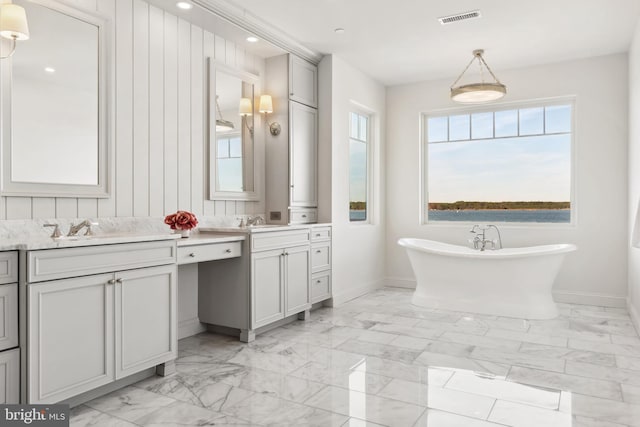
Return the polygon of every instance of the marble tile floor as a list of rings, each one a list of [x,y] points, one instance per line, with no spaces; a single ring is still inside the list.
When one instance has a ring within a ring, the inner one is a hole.
[[[72,409],[71,426],[259,426],[379,426],[484,427],[510,426],[537,427],[607,427],[640,426],[640,340],[625,309],[559,304],[561,316],[545,322],[434,310],[411,306],[411,290],[383,288],[335,308],[322,308],[311,313],[311,320],[295,322],[260,335],[253,343],[243,344],[229,337],[207,333],[180,340],[176,375],[169,377],[153,377]]]

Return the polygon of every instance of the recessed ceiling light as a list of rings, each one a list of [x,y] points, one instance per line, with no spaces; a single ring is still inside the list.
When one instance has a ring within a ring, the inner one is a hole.
[[[47,67],[44,68],[44,71],[48,73],[55,73],[56,70],[52,67],[47,66]]]
[[[250,36],[246,38],[247,41],[251,43],[255,43],[259,41],[260,40],[256,37],[254,36]]]
[[[337,34],[343,34],[345,33],[345,29],[343,28],[337,28],[333,31]]]
[[[187,2],[180,2],[176,3],[176,5],[177,7],[183,10],[188,10],[192,9],[193,5],[191,3]]]

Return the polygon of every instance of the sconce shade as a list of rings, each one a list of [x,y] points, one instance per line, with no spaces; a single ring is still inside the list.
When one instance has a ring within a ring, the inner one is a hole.
[[[29,40],[29,32],[25,9],[19,5],[7,3],[0,6],[0,36],[8,39],[23,40]]]
[[[253,109],[251,101],[249,98],[242,98],[240,99],[239,108],[239,114],[242,116],[251,116],[253,113]]]
[[[273,112],[273,108],[272,97],[269,95],[261,95],[259,105],[259,112],[262,113],[271,113]]]

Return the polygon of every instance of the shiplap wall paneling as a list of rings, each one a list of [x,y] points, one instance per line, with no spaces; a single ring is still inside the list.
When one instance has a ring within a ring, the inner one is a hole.
[[[164,66],[164,13],[161,9],[151,6],[149,12],[149,146],[149,216],[158,217],[164,215],[165,209],[164,176],[165,165],[164,160],[165,143],[164,128],[164,92],[165,86],[164,81],[165,77]]]
[[[149,131],[149,57],[150,53],[149,40],[150,11],[149,4],[141,0],[134,0],[133,7],[133,147],[133,216],[149,216],[149,200],[150,196],[149,165],[150,146]]]
[[[115,139],[115,162],[116,184],[115,192],[116,200],[116,215],[126,217],[133,215],[133,78],[134,78],[132,65],[133,55],[133,0],[117,0],[115,7],[116,18],[115,47],[116,80],[115,95],[116,114],[115,119],[116,130]]]
[[[207,78],[205,58],[211,57],[232,67],[264,76],[264,60],[246,52],[241,46],[181,19],[141,0],[72,0],[79,7],[98,12],[110,18],[112,46],[108,53],[111,85],[113,92],[109,128],[111,148],[110,185],[111,197],[102,199],[0,197],[0,219],[60,218],[128,216],[159,217],[180,209],[188,209],[199,215],[236,215],[264,212],[264,202],[220,201],[206,200],[208,191]],[[264,145],[264,132],[255,132],[255,145]],[[256,175],[256,185],[264,186],[263,178]]]

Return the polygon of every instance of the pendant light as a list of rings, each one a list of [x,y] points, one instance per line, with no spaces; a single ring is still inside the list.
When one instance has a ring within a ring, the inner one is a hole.
[[[484,50],[478,49],[473,51],[473,57],[464,70],[451,86],[451,99],[455,102],[466,104],[479,104],[494,101],[503,97],[507,91],[506,86],[500,82],[485,61],[483,57]],[[481,82],[457,86],[455,85],[458,83],[475,60],[477,59],[480,71]],[[484,71],[485,67],[495,82],[484,82]]]
[[[216,118],[216,132],[223,132],[230,131],[234,129],[234,124],[231,122],[223,119],[220,109],[218,101],[219,96],[216,95],[216,106],[217,114],[220,118]]]

